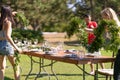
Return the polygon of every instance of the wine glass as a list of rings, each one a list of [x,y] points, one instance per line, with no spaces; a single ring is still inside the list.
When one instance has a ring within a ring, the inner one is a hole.
[[[101,52],[100,51],[96,51],[94,52],[95,56],[95,57],[99,57],[101,54]]]
[[[16,37],[14,40],[15,43],[18,43],[18,39]]]
[[[60,53],[63,51],[64,42],[58,42],[57,48],[57,52]]]
[[[28,44],[29,46],[33,43],[32,42],[31,40],[28,40]]]
[[[42,49],[44,52],[46,48],[48,44],[48,43],[45,39],[42,45]]]
[[[17,40],[17,46],[22,47],[23,45],[22,44],[22,40],[18,39],[20,40]]]
[[[38,39],[34,39],[34,44],[37,45],[38,43]]]
[[[77,54],[78,56],[78,58],[83,59],[85,57],[85,53],[84,50],[78,50]]]
[[[59,50],[63,50],[64,42],[59,42],[57,47],[58,47]]]
[[[26,47],[28,41],[26,37],[23,42]]]

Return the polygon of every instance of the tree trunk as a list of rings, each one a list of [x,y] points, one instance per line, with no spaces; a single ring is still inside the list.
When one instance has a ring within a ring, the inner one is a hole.
[[[90,0],[91,12],[92,19],[94,19],[94,15],[93,8],[93,0]]]

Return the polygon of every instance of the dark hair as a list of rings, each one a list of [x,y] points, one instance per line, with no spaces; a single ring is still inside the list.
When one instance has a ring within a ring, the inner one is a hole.
[[[0,30],[2,30],[3,23],[6,17],[9,19],[7,20],[9,20],[14,24],[15,23],[13,17],[11,8],[8,6],[3,5],[1,8],[1,12],[0,25]]]
[[[87,18],[92,15],[88,14],[84,14],[84,18]]]

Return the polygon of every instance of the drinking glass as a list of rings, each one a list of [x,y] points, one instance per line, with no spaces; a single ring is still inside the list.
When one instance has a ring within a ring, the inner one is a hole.
[[[57,47],[59,50],[63,50],[64,42],[59,42],[57,46]]]
[[[28,41],[26,37],[23,41],[24,45],[26,46]]]
[[[42,45],[42,50],[45,51],[47,50],[48,46],[48,42],[49,41],[45,40]]]
[[[57,49],[58,54],[59,53],[63,52],[64,42],[58,42]]]
[[[18,43],[18,39],[16,37],[14,40],[15,43]]]
[[[28,40],[28,44],[29,46],[33,43],[32,42],[31,40]]]
[[[19,39],[18,41],[17,39],[17,46],[22,48],[23,47],[22,42],[23,41]]]
[[[34,39],[34,44],[37,45],[38,43],[38,39]]]
[[[83,59],[85,56],[85,52],[82,50],[78,50],[77,54],[78,56],[78,58]]]
[[[95,57],[99,57],[101,55],[100,51],[96,51],[95,53],[94,51]]]
[[[32,41],[30,40],[29,39],[26,46],[28,50],[30,50],[32,45]]]

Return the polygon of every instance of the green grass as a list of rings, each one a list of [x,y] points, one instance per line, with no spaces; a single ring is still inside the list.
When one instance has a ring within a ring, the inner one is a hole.
[[[54,64],[54,70],[57,75],[57,76],[59,79],[60,80],[82,80],[82,71],[77,68],[79,67],[74,66],[76,65],[60,62],[58,62]],[[28,73],[30,69],[30,58],[26,55],[21,55],[20,62],[21,70],[22,68],[21,75],[21,80],[25,80],[25,78]],[[6,68],[5,79],[6,80],[14,80],[13,71],[13,70],[8,60],[7,63],[8,68]],[[34,74],[37,74],[39,70],[39,66],[38,64],[34,64],[34,68],[32,72],[32,75],[26,80],[34,80],[34,79],[36,75]],[[43,74],[45,75],[43,75],[36,80],[49,80],[47,75]],[[50,67],[46,67],[45,69],[51,74],[51,80],[56,80],[54,76],[52,74],[50,70]],[[101,53],[102,51],[102,55],[107,55],[111,56],[111,53],[110,52],[106,52],[102,50]],[[87,75],[86,78],[86,80],[94,80],[94,77],[92,76]],[[86,71],[89,72],[90,72],[90,68],[89,64],[86,64]],[[71,49],[69,48],[74,47],[74,49],[79,49],[79,47],[75,46],[68,46],[65,48],[67,48]],[[51,62],[49,60],[45,60],[45,63],[48,64]],[[105,64],[106,69],[108,67],[110,67],[110,64]],[[34,57],[34,58],[37,62],[39,59]],[[105,80],[105,78],[100,78],[102,79],[98,79],[101,80]]]

